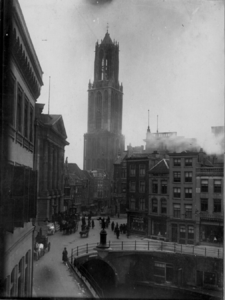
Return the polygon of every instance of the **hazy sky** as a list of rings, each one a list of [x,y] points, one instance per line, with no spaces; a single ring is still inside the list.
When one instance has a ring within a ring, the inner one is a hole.
[[[207,1],[167,0],[107,0],[19,0],[27,26],[42,68],[44,85],[37,103],[46,103],[44,113],[48,112],[49,77],[51,75],[50,114],[62,114],[70,146],[66,147],[65,157],[68,156],[68,161],[76,163],[83,169],[83,136],[87,131],[87,92],[89,80],[93,81],[94,71],[94,51],[96,41],[103,39],[106,32],[106,27],[108,22],[110,36],[120,44],[120,59],[119,81],[123,83],[124,90],[123,107],[123,129],[126,145],[130,143],[134,146],[143,145],[148,124],[148,108],[150,112],[150,130],[155,133],[157,129],[157,114],[159,118],[159,131],[176,131],[178,135],[197,138],[202,146],[209,145],[211,126],[224,126],[224,8],[222,0]]]

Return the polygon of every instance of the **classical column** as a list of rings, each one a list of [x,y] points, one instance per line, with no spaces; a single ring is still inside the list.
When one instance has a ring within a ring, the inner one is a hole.
[[[40,191],[42,195],[43,192],[46,193],[48,189],[48,157],[49,159],[48,153],[49,149],[48,151],[48,142],[46,141],[44,141],[43,158],[43,174],[42,172],[43,176],[43,182],[42,189],[44,189]]]
[[[59,159],[58,157],[59,165],[59,188],[60,190],[62,194],[63,192],[63,181],[64,165],[64,149],[60,149],[59,152]]]
[[[53,173],[53,150],[51,145],[49,142],[49,154],[48,158],[49,156],[48,171],[48,181],[49,185],[48,186],[50,192],[52,189],[52,181],[53,175],[52,177]]]
[[[57,171],[56,169],[57,177],[57,190],[60,191],[60,150],[61,149],[57,148]]]
[[[58,148],[54,147],[53,152],[53,187],[55,191],[57,188],[57,149]]]

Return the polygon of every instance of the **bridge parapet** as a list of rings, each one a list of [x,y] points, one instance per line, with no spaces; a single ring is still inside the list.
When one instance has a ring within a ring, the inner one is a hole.
[[[186,245],[168,242],[159,241],[155,240],[149,240],[145,240],[131,241],[118,241],[108,242],[109,249],[103,250],[108,252],[117,251],[115,252],[122,251],[154,251],[169,252],[186,254],[190,255],[210,257],[219,258],[223,258],[223,248],[209,247],[198,246],[190,245]],[[98,243],[93,243],[91,244],[85,244],[81,246],[76,247],[71,250],[71,263],[74,258],[84,256],[89,256],[94,253],[97,254],[97,249]]]

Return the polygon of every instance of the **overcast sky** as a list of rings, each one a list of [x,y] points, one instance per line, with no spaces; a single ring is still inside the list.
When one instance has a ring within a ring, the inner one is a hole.
[[[48,113],[49,77],[51,75],[50,114],[62,114],[70,146],[66,147],[65,157],[69,157],[67,161],[76,163],[83,169],[83,136],[87,131],[87,92],[89,80],[93,81],[94,71],[94,52],[96,40],[101,41],[104,37],[108,22],[110,36],[120,44],[120,56],[119,81],[123,83],[124,90],[123,105],[123,129],[126,145],[130,143],[134,146],[143,145],[148,124],[148,109],[150,113],[150,130],[155,133],[157,129],[157,114],[159,118],[158,127],[159,132],[170,131],[175,131],[181,136],[197,138],[203,147],[210,138],[211,126],[224,126],[224,10],[223,1],[193,0],[107,0],[19,0],[29,32],[42,68],[44,85],[37,103],[46,103],[44,113]],[[207,142],[207,148],[211,143]]]

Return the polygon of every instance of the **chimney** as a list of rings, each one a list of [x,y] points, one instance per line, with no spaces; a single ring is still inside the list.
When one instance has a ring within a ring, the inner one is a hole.
[[[200,163],[204,163],[206,155],[202,148],[200,148],[198,155],[198,160]]]
[[[153,154],[155,157],[155,158],[159,158],[159,153],[156,151],[154,151]]]

